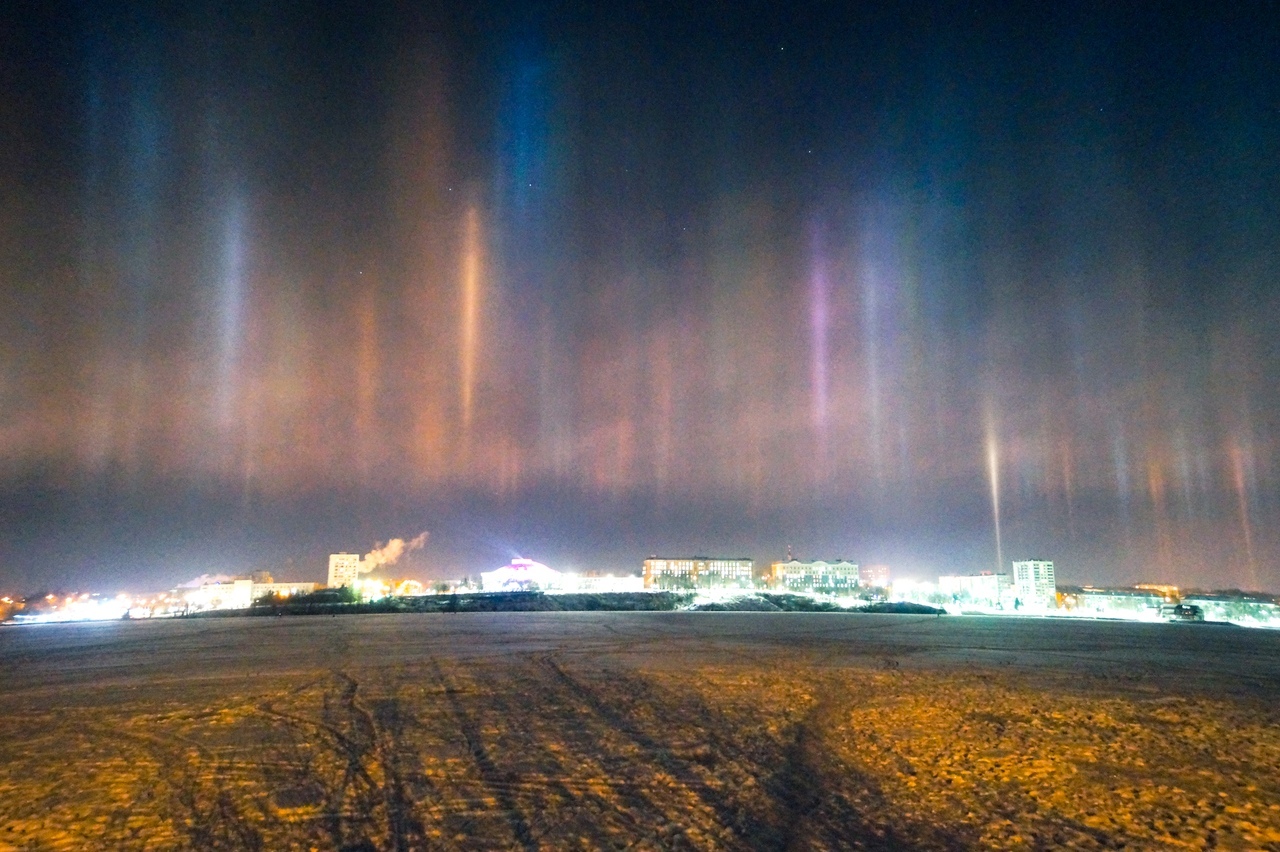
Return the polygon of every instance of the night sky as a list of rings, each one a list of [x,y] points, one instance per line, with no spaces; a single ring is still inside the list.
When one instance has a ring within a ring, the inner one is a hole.
[[[325,554],[431,532],[402,572],[426,580],[489,570],[518,554],[564,569],[638,570],[649,553],[852,559],[923,579],[1035,557],[1055,560],[1060,582],[1165,581],[1207,587],[1280,589],[1280,8],[1145,4],[427,4],[195,3],[15,4],[0,16],[0,590],[166,588],[201,573],[269,568],[280,578],[324,580]]]

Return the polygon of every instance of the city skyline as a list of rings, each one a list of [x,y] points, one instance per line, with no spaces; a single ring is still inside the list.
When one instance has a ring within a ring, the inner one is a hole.
[[[166,576],[299,564],[429,529],[415,562],[429,579],[529,555],[554,565],[632,566],[651,553],[734,553],[766,563],[786,551],[889,565],[904,576],[987,570],[1041,553],[1066,581],[1280,589],[1280,214],[1280,63],[1272,49],[1280,25],[1236,10],[920,6],[691,9],[624,4],[331,9],[209,4],[151,13],[108,3],[22,11],[0,41],[11,83],[0,97],[0,182],[0,588],[154,586]]]

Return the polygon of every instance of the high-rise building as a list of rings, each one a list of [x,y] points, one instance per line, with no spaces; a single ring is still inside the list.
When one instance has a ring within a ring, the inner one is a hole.
[[[664,558],[654,556],[644,561],[644,584],[646,589],[750,588],[754,586],[753,560],[745,558],[707,557],[698,556],[690,557]]]
[[[1052,561],[1039,560],[1013,561],[1013,586],[1020,604],[1025,607],[1056,607],[1057,603],[1054,566]]]
[[[354,587],[360,573],[361,555],[352,553],[330,554],[329,560],[328,581],[327,585],[331,588],[346,587]]]
[[[773,588],[791,591],[808,591],[831,592],[849,591],[859,586],[859,565],[843,560],[828,562],[822,560],[807,562],[792,559],[788,561],[771,563],[770,584]]]

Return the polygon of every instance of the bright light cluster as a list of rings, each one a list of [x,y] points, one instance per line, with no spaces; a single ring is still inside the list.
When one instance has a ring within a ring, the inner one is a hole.
[[[23,624],[114,620],[172,615],[181,610],[181,603],[178,599],[166,594],[147,597],[135,597],[124,593],[111,597],[89,593],[64,596],[50,594],[36,601],[29,602],[26,609],[14,614],[12,621]],[[13,603],[9,598],[4,603]]]

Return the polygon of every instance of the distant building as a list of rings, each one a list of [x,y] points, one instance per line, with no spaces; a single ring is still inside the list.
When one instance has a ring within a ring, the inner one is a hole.
[[[329,555],[328,588],[347,587],[354,588],[360,575],[361,559],[360,554],[346,553],[339,553]]]
[[[1013,561],[1013,585],[1018,600],[1023,607],[1057,607],[1055,574],[1052,561],[1039,560]]]
[[[860,573],[858,565],[844,560],[829,562],[820,560],[807,562],[792,559],[788,561],[772,563],[769,578],[771,587],[782,590],[809,592],[838,592],[851,591],[859,586]]]
[[[886,565],[874,565],[862,566],[859,570],[859,581],[862,586],[877,587],[883,588],[890,586],[890,568]]]
[[[268,595],[291,596],[297,594],[308,594],[315,590],[316,584],[312,582],[293,582],[279,583],[271,582],[268,574],[266,582],[255,582],[253,578],[218,578],[187,589],[183,597],[188,607],[195,610],[248,609],[254,601]]]
[[[414,579],[404,579],[395,583],[393,589],[394,594],[401,597],[420,596],[426,594],[426,586],[421,582]]]
[[[746,558],[704,557],[698,556],[690,557],[662,558],[654,556],[644,561],[644,589],[676,589],[750,588],[754,586],[754,561]]]
[[[267,595],[273,595],[281,597],[288,597],[300,594],[309,594],[315,591],[317,583],[311,582],[273,582],[269,581],[264,583],[253,582],[251,594],[253,600],[257,600]]]
[[[559,590],[563,588],[563,577],[562,573],[532,560],[517,558],[507,565],[492,571],[481,573],[482,590],[486,592],[505,591],[534,591]]]
[[[1280,627],[1280,606],[1276,599],[1255,595],[1237,595],[1217,593],[1189,593],[1181,599],[1181,604],[1198,607],[1202,611],[1204,620],[1229,622],[1246,626],[1257,626]]]
[[[1167,600],[1172,601],[1177,599],[1180,595],[1179,587],[1174,585],[1150,583],[1138,583],[1133,586],[1134,589],[1160,592]]]
[[[695,567],[695,558],[664,558],[652,557],[644,561],[643,574],[645,589],[694,589]]]
[[[1063,597],[1077,614],[1101,617],[1132,618],[1156,620],[1160,617],[1163,605],[1177,603],[1160,590],[1148,588],[1099,588],[1087,586]]]
[[[965,575],[947,575],[938,577],[938,592],[951,598],[959,603],[971,603],[980,605],[999,606],[1013,585],[1010,576],[1006,574],[981,573]]]
[[[196,610],[233,609],[248,609],[252,603],[253,579],[230,579],[204,583],[198,587],[187,591],[184,597],[189,607]]]
[[[644,591],[644,577],[636,575],[613,576],[609,575],[601,576],[593,575],[565,575],[565,588],[583,593],[628,593]]]

